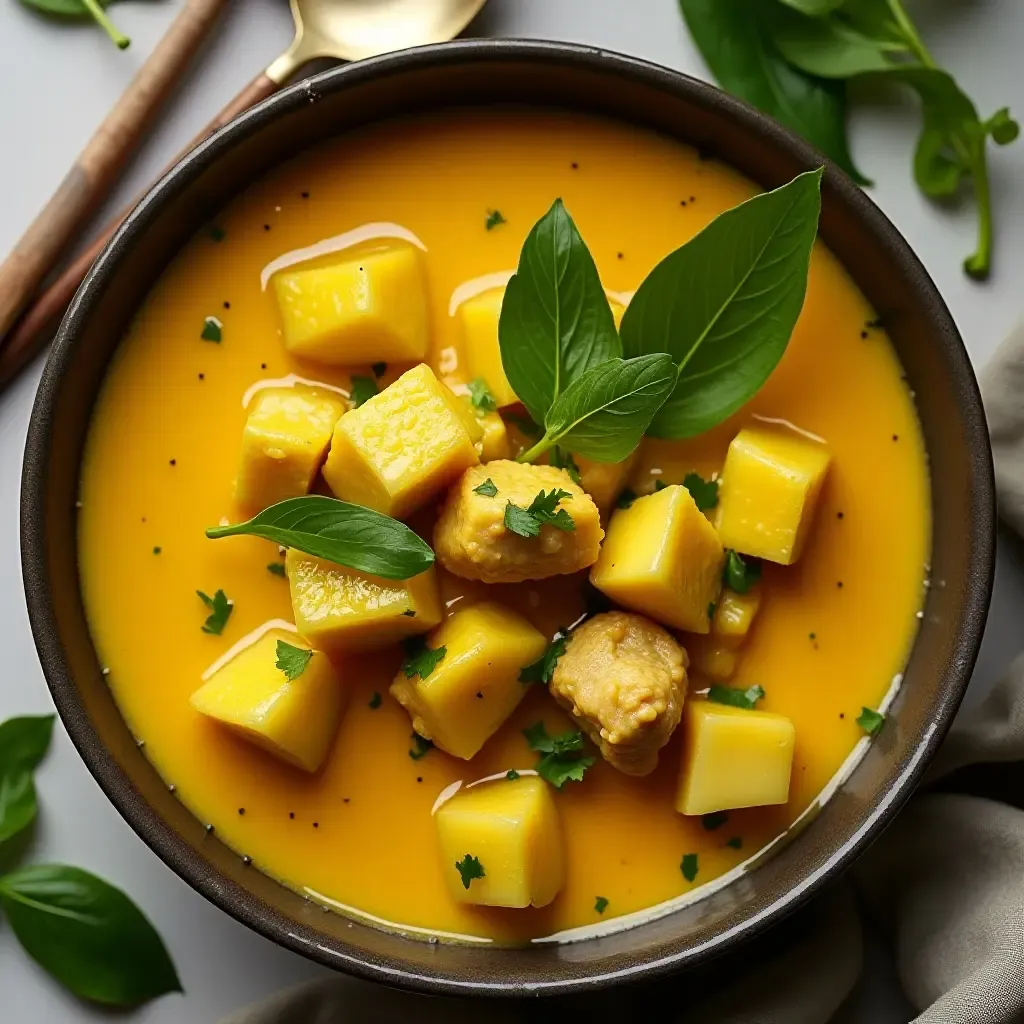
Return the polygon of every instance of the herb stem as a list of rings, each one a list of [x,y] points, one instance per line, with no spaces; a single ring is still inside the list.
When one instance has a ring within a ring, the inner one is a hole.
[[[976,252],[964,260],[964,271],[973,279],[981,281],[989,278],[993,243],[991,196],[987,169],[986,140],[983,136],[976,146],[970,168],[973,179],[978,210],[978,244]]]
[[[555,445],[556,440],[550,438],[546,432],[542,439],[527,450],[518,455],[516,461],[522,463],[527,462],[531,462]]]
[[[910,50],[925,67],[935,69],[937,65],[902,5],[901,0],[888,0],[888,5],[894,19],[897,28],[905,40]]]
[[[96,22],[100,25],[118,48],[122,50],[127,48],[130,44],[130,39],[119,31],[109,18],[97,0],[82,0],[83,5]]]

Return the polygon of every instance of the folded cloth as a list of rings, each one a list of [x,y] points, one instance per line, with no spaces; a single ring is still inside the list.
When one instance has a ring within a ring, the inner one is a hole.
[[[495,1024],[583,1019],[607,1021],[654,1014],[674,1024],[851,1024],[858,1020],[847,1001],[861,970],[863,954],[860,914],[867,913],[887,934],[904,995],[920,1012],[913,1024],[1009,1024],[1024,1020],[1024,811],[1013,805],[1024,801],[1024,657],[1020,655],[981,705],[957,718],[921,790],[851,873],[765,936],[703,969],[660,984],[570,999],[515,1004],[417,997],[341,977],[308,985],[228,1018],[223,1024],[397,1024],[404,1021],[457,1023],[486,1020]],[[1004,521],[1024,538],[1024,323],[1006,341],[980,376],[992,441],[1000,512]]]

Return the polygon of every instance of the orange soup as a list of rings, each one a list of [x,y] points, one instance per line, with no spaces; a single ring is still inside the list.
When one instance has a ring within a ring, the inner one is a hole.
[[[338,368],[289,354],[268,273],[285,264],[322,265],[338,258],[337,235],[364,246],[379,234],[416,247],[425,270],[431,367],[439,379],[465,393],[467,377],[457,298],[506,281],[530,227],[560,196],[587,242],[606,290],[623,305],[654,265],[720,214],[758,193],[750,181],[678,143],[622,125],[565,113],[461,112],[374,127],[303,153],[250,188],[189,244],[154,287],[118,351],[94,415],[81,480],[80,559],[85,603],[97,649],[124,717],[156,769],[196,817],[257,868],[318,902],[411,932],[516,943],[623,917],[684,896],[748,861],[808,810],[865,737],[862,709],[884,709],[913,644],[930,546],[929,487],[924,446],[911,395],[882,324],[830,251],[815,243],[804,307],[785,355],[762,389],[728,421],[685,442],[645,439],[625,484],[637,496],[695,473],[714,481],[741,429],[761,429],[827,446],[831,462],[799,560],[789,566],[763,560],[756,622],[725,670],[711,663],[710,677],[738,690],[762,687],[756,710],[786,717],[796,733],[787,802],[707,814],[679,814],[676,791],[686,732],[677,728],[649,775],[628,775],[597,754],[583,779],[550,790],[560,821],[565,864],[559,893],[542,907],[483,907],[455,900],[431,809],[451,784],[535,769],[540,756],[523,735],[539,721],[555,736],[575,725],[541,685],[532,687],[472,759],[454,757],[413,737],[410,715],[388,692],[405,656],[398,643],[335,660],[348,707],[319,771],[289,765],[198,711],[189,703],[211,666],[268,622],[295,622],[279,546],[254,536],[208,541],[205,528],[249,517],[233,498],[246,405],[262,382],[312,382],[347,407],[354,374],[387,388],[413,364]],[[469,581],[437,569],[446,616],[484,597],[514,611],[549,639],[581,620],[593,603],[586,571],[503,585]],[[709,687],[706,637],[690,651],[687,706]],[[220,635],[202,630],[210,610],[195,594],[221,591],[233,604]],[[435,495],[410,521],[427,540],[442,495]],[[502,409],[516,452],[532,442],[515,427],[516,408]],[[603,525],[625,510],[603,507]]]

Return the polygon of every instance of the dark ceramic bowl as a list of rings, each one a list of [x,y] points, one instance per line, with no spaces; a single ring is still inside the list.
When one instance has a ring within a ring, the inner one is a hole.
[[[696,145],[770,189],[823,162],[822,157],[772,121],[707,84],[641,61],[584,47],[544,43],[473,41],[413,50],[340,68],[288,89],[235,120],[176,166],[136,208],[95,264],[62,324],[38,392],[25,457],[22,521],[24,575],[32,628],[55,703],[72,739],[105,792],[136,831],[172,869],[223,910],[274,941],[323,964],[385,983],[437,993],[510,994],[562,993],[666,974],[718,954],[786,915],[852,862],[880,832],[909,796],[954,716],[968,681],[983,630],[993,572],[994,508],[992,469],[984,416],[972,368],[949,312],[922,266],[898,232],[860,189],[832,165],[824,176],[821,234],[887,323],[916,398],[930,457],[934,530],[932,580],[924,617],[891,717],[857,769],[800,836],[738,881],[691,906],[621,933],[570,945],[506,950],[434,945],[402,938],[321,910],[243,863],[204,829],[169,792],[133,741],[103,680],[86,623],[77,576],[75,509],[81,456],[92,407],[119,339],[148,290],[180,247],[217,210],[271,167],[325,138],[383,118],[458,105],[514,103],[575,109],[628,121]]]

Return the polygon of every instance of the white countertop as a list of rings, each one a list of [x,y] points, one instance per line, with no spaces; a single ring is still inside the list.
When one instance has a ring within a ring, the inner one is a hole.
[[[229,1010],[284,987],[328,972],[248,931],[205,901],[161,863],[110,806],[59,727],[52,752],[39,776],[42,811],[32,856],[78,864],[109,878],[136,898],[164,936],[187,991],[116,1019],[164,1024],[211,1024]],[[0,135],[5,141],[0,169],[0,254],[11,247],[56,186],[86,140],[182,5],[181,0],[117,4],[112,13],[134,44],[122,54],[89,25],[47,23],[14,0],[0,0]],[[998,235],[993,279],[986,285],[971,284],[960,271],[961,258],[972,250],[975,227],[973,206],[941,211],[918,195],[910,175],[917,116],[913,105],[874,99],[858,105],[853,124],[853,151],[863,171],[878,182],[871,195],[915,247],[951,307],[974,363],[980,367],[1024,311],[1024,141],[992,155],[991,164]],[[215,40],[208,46],[117,193],[112,209],[124,204],[241,87],[287,46],[292,30],[285,0],[235,0]],[[679,16],[676,0],[492,0],[470,31],[476,35],[574,40],[633,54],[708,78]],[[29,630],[22,589],[18,529],[18,501],[23,444],[39,370],[38,364],[0,401],[0,647],[4,652],[0,717],[50,711],[51,705]],[[916,4],[921,30],[940,62],[954,72],[985,115],[1007,104],[1020,119],[1024,113],[1020,45],[1024,38],[1024,5],[1018,0],[950,0]],[[8,928],[0,921],[0,1018],[8,1024],[69,1024],[110,1018],[67,997],[18,949]],[[1019,620],[1024,598],[1020,556],[1002,545],[992,612],[968,701],[976,701],[1021,646]],[[870,980],[857,997],[856,1019],[881,1024],[907,1019],[876,949],[868,955]]]

